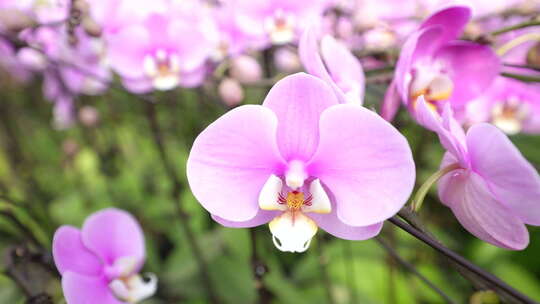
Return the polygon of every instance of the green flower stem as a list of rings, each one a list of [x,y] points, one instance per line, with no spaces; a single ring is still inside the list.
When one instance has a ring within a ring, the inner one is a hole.
[[[443,176],[451,171],[459,168],[459,163],[455,163],[439,170],[429,177],[420,187],[417,191],[411,203],[411,207],[415,212],[419,211],[422,205],[426,195],[432,186]]]

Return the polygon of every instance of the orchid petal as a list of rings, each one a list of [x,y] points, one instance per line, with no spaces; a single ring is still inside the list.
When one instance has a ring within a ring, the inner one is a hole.
[[[111,304],[121,304],[124,303],[115,298],[108,286],[106,279],[103,277],[81,275],[67,270],[62,277],[62,287],[67,304],[86,304],[90,303]]]
[[[328,109],[322,114],[320,124],[320,143],[317,151],[308,165],[308,170],[313,176],[317,176],[336,198],[337,216],[346,224],[352,226],[367,226],[381,222],[394,215],[406,202],[413,188],[415,176],[415,169],[411,151],[405,138],[391,125],[375,113],[357,105],[338,105]]]
[[[400,105],[401,97],[397,89],[395,81],[392,81],[390,85],[389,85],[385,94],[383,102],[381,106],[380,113],[381,117],[390,122],[393,120],[399,109]]]
[[[270,211],[275,210],[279,210],[283,211],[287,210],[287,205],[283,202],[280,203],[279,199],[283,185],[282,180],[278,177],[272,174],[268,179],[262,188],[258,198],[259,206],[261,209]]]
[[[285,166],[276,144],[277,119],[274,113],[266,107],[255,105],[246,105],[233,109],[211,124],[198,136],[193,145],[187,164],[187,176],[192,192],[201,204],[212,214],[229,221],[243,222],[254,218],[259,210],[258,201],[259,194],[268,178],[272,174],[279,174],[283,171]]]
[[[440,42],[442,44],[458,38],[471,18],[472,14],[470,7],[466,6],[457,5],[455,6],[451,6],[440,10],[432,15],[422,23],[421,28],[422,29],[428,28],[434,26],[440,26],[445,30],[441,33]]]
[[[270,211],[259,209],[258,213],[252,219],[245,221],[231,221],[227,220],[215,215],[212,215],[212,218],[217,222],[223,226],[233,228],[249,228],[259,226],[267,223],[277,216],[283,212],[281,211]]]
[[[287,211],[273,219],[269,224],[270,231],[271,231],[274,243],[279,250],[286,252],[305,252],[309,247],[311,240],[318,230],[316,223],[301,212]]]
[[[80,230],[74,227],[68,226],[62,226],[55,232],[53,242],[53,253],[54,261],[59,272],[62,274],[67,271],[75,272],[81,274],[95,276],[100,275],[104,266],[97,256],[87,249],[82,242]]]

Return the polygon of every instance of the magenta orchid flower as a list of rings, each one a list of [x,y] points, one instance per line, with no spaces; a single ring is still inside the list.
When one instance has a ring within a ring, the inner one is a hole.
[[[459,123],[454,119],[449,103],[444,107],[442,117],[433,110],[421,96],[418,103],[417,118],[421,124],[437,133],[443,146],[447,149],[440,167],[450,171],[439,180],[439,197],[442,203],[449,207],[463,227],[477,237],[496,246],[514,250],[524,249],[528,245],[529,237],[525,224],[540,226],[540,211],[538,198],[540,197],[540,177],[534,168],[503,133],[493,125],[482,123],[474,125],[465,134]]]
[[[497,78],[493,84],[483,95],[476,99],[467,106],[466,122],[470,124],[481,122],[490,122],[496,126],[507,134],[512,135],[522,132],[536,134],[540,133],[540,92],[540,87],[538,84],[528,83],[500,76]]]
[[[364,95],[365,85],[365,78],[363,69],[360,63],[346,46],[329,35],[323,37],[319,48],[316,35],[311,26],[303,33],[299,46],[299,52],[301,60],[307,72],[322,79],[330,85],[339,99],[340,103],[349,103],[362,104]]]
[[[227,227],[252,227],[268,223],[276,247],[282,251],[301,252],[307,249],[318,226],[337,237],[353,240],[364,240],[377,235],[382,227],[382,222],[392,216],[404,205],[412,190],[415,178],[415,167],[407,141],[396,129],[373,112],[355,104],[340,104],[330,86],[318,78],[304,73],[298,73],[282,79],[271,89],[262,105],[245,105],[231,110],[206,128],[195,140],[187,162],[187,177],[193,193],[204,208],[208,210],[216,221]]]
[[[423,95],[427,103],[441,111],[443,102],[449,101],[456,115],[461,115],[464,110],[466,103],[478,96],[489,87],[500,71],[500,61],[494,52],[487,46],[471,42],[456,40],[471,17],[471,9],[465,6],[452,6],[435,13],[422,23],[419,29],[409,36],[403,46],[396,68],[394,80],[387,93],[381,115],[387,120],[391,120],[397,111],[400,99],[414,115],[418,96]]]
[[[163,90],[172,89],[179,85],[185,87],[192,87],[202,84],[206,71],[204,64],[215,47],[215,40],[208,39],[207,22],[201,20],[196,16],[182,17],[170,12],[170,14],[152,14],[142,23],[136,23],[121,29],[115,34],[108,37],[109,48],[108,54],[111,67],[121,76],[126,87],[136,93],[148,92],[152,89]]]
[[[81,230],[71,226],[62,226],[55,233],[53,243],[53,254],[55,263],[62,276],[62,286],[65,298],[68,304],[77,304],[94,303],[107,304],[136,303],[153,295],[157,288],[157,279],[153,274],[148,276],[150,281],[145,282],[138,273],[144,263],[145,258],[144,237],[141,228],[135,219],[128,212],[111,208],[96,212],[86,219]]]

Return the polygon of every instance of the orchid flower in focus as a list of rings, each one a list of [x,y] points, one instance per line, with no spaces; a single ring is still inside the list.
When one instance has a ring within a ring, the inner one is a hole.
[[[320,45],[320,50],[317,42],[317,38],[311,26],[303,33],[299,46],[299,50],[300,58],[307,72],[322,79],[330,85],[336,94],[340,103],[350,103],[362,105],[363,101],[365,86],[365,78],[363,69],[360,63],[348,49],[345,45],[338,41],[330,35],[325,35],[322,39]]]
[[[187,176],[192,192],[204,208],[208,210],[216,221],[227,227],[252,227],[268,223],[276,247],[282,251],[301,252],[306,251],[319,226],[336,237],[352,240],[364,240],[377,235],[382,227],[382,222],[395,214],[404,205],[412,190],[415,178],[415,168],[408,142],[397,130],[375,113],[356,104],[340,104],[330,86],[318,78],[301,72],[282,79],[271,89],[262,105],[245,105],[231,110],[206,128],[195,140],[187,162]]]
[[[417,110],[417,118],[420,124],[437,133],[442,144],[447,150],[441,164],[441,170],[449,170],[439,181],[439,197],[442,203],[450,208],[464,228],[477,237],[496,246],[514,250],[524,249],[528,245],[529,237],[525,224],[540,226],[540,177],[534,168],[521,154],[508,138],[495,126],[485,123],[476,124],[469,128],[466,134],[454,118],[449,103],[445,106],[441,116],[431,108],[421,95],[420,95]]]
[[[95,213],[86,219],[81,230],[70,226],[62,226],[55,233],[53,243],[53,254],[55,263],[62,277],[62,286],[65,298],[68,304],[80,304],[93,303],[106,304],[137,303],[153,295],[157,288],[157,278],[152,274],[146,280],[138,274],[144,262],[145,256],[144,237],[138,222],[128,213],[119,209],[109,208]]]
[[[403,102],[414,116],[416,110],[417,98],[422,95],[429,106],[440,111],[444,103],[449,102],[456,115],[461,116],[465,110],[466,104],[487,89],[500,71],[500,60],[490,47],[473,42],[457,40],[471,17],[471,11],[469,7],[463,6],[452,6],[435,13],[422,23],[419,29],[409,36],[402,48],[395,72],[395,77],[387,92],[381,114],[386,120],[391,120],[399,107],[399,99]]]

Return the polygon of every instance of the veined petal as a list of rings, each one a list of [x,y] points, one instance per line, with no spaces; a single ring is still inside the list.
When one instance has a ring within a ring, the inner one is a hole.
[[[278,119],[277,134],[277,143],[282,156],[287,161],[294,160],[307,161],[312,156],[316,149],[319,141],[319,119],[322,112],[330,106],[337,104],[337,100],[333,91],[325,82],[313,76],[303,73],[299,73],[286,77],[274,85],[268,94],[262,106],[264,106],[271,109],[276,115]]]
[[[311,196],[311,205],[306,205],[302,206],[302,212],[306,212],[323,213],[321,214],[330,213],[332,210],[331,202],[328,195],[322,186],[319,179],[315,179],[310,183],[309,189]]]
[[[440,190],[440,198],[446,205],[450,207],[461,224],[471,233],[481,239],[494,245],[504,248],[515,250],[519,250],[523,249],[528,245],[529,239],[528,232],[524,224],[512,211],[501,204],[490,191],[486,183],[481,176],[473,172],[465,170],[460,170],[459,174],[452,174]]]
[[[525,223],[533,225],[540,225],[540,177],[532,165],[523,157],[519,151],[506,136],[498,129],[494,126],[486,123],[483,123],[472,126],[467,133],[467,142],[473,170],[485,178],[492,191],[500,202],[523,220]]]
[[[387,90],[384,96],[383,102],[381,106],[380,113],[381,117],[390,122],[393,120],[399,109],[400,105],[401,97],[396,87],[395,81],[392,81]]]
[[[283,186],[282,180],[278,177],[272,174],[268,179],[262,188],[261,192],[260,192],[258,201],[259,203],[259,207],[264,210],[279,210],[283,211],[287,210],[287,204],[279,201],[279,197]]]
[[[301,212],[296,211],[287,211],[273,219],[269,224],[275,246],[280,250],[286,252],[303,252],[308,249],[312,238],[317,233],[317,226],[315,222]]]
[[[104,265],[103,264],[98,257],[87,249],[82,242],[80,230],[74,227],[68,226],[62,226],[55,232],[52,246],[54,261],[58,271],[62,274],[66,271],[70,271],[85,275],[97,276],[101,274]]]
[[[328,109],[322,114],[320,124],[320,143],[317,151],[308,165],[308,170],[312,176],[317,176],[335,197],[336,201],[337,215],[345,224],[352,226],[367,226],[381,222],[394,215],[404,205],[411,193],[415,178],[415,168],[411,151],[405,138],[391,125],[375,113],[357,105],[338,105]]]
[[[238,222],[247,221],[255,217],[259,209],[258,201],[259,195],[270,175],[275,174],[281,174],[285,167],[276,143],[277,120],[275,114],[268,108],[256,105],[246,105],[234,109],[225,114],[206,128],[197,138],[194,143],[187,162],[187,176],[192,192],[205,209],[212,214],[229,221]]]
[[[122,302],[115,298],[108,286],[106,279],[104,277],[96,276],[87,276],[75,273],[67,270],[62,277],[62,289],[67,303],[72,304],[86,304],[90,303],[111,304],[122,304]]]
[[[97,212],[87,218],[83,225],[82,232],[82,240],[85,246],[103,260],[107,265],[113,265],[117,259],[129,257],[133,258],[137,261],[138,265],[135,269],[135,273],[141,267],[145,259],[144,236],[141,228],[135,218],[130,214],[124,211],[113,208],[109,208]]]

